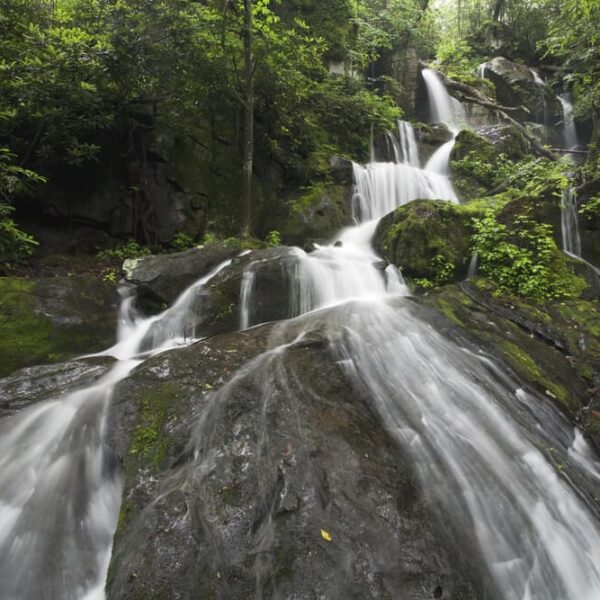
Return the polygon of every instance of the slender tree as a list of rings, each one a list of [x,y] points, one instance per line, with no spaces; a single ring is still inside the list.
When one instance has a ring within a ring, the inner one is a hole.
[[[254,145],[254,105],[255,101],[254,88],[253,26],[252,0],[244,0],[244,24],[243,35],[244,57],[244,90],[243,94],[244,126],[243,152],[241,208],[241,237],[250,237],[251,225],[252,199],[252,180]]]

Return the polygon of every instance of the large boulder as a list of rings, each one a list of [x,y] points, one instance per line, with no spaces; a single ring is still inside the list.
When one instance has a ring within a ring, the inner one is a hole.
[[[170,311],[150,327],[143,348],[155,347],[157,340],[179,335],[185,337],[202,338],[269,321],[285,319],[296,316],[298,308],[294,297],[298,262],[301,250],[285,247],[275,247],[241,253],[203,285],[190,286],[179,298]],[[147,306],[146,288],[142,287],[136,291],[142,295],[142,305]]]
[[[326,337],[318,332],[335,314],[335,308],[313,325],[307,317],[283,333],[270,325],[221,336],[153,358],[120,385],[115,392],[109,440],[123,460],[124,494],[107,586],[107,598],[240,598],[257,597],[395,598],[483,598],[487,592],[474,584],[482,575],[462,551],[433,514],[432,504],[418,492],[412,463],[384,431],[367,399],[350,385],[342,365],[332,357]]]
[[[439,147],[452,139],[453,134],[445,124],[434,124],[418,123],[414,125],[416,141],[418,142],[420,158],[423,165]]]
[[[456,205],[442,200],[416,200],[398,208],[380,221],[374,237],[374,246],[381,256],[402,270],[403,275],[412,280],[419,280],[422,285],[424,280],[437,285],[462,279],[466,276],[471,255],[471,219],[484,207],[479,204]]]
[[[352,165],[351,161],[345,161],[343,170],[338,170],[339,177],[338,182],[316,184],[300,196],[291,201],[287,218],[281,229],[282,240],[287,244],[302,246],[308,241],[316,239],[327,240],[342,228],[352,223],[351,201],[352,197]]]
[[[499,124],[497,125],[490,125],[481,127],[477,129],[477,134],[493,144],[497,152],[515,160],[521,159],[528,154],[532,154],[532,148],[530,142],[524,137],[523,133],[514,126],[509,124]]]
[[[220,243],[196,247],[186,251],[170,254],[161,254],[126,260],[123,266],[125,279],[139,287],[143,293],[155,297],[158,301],[169,305],[189,286],[223,262],[237,254],[239,250],[229,245]]]
[[[39,364],[58,362],[77,355],[98,352],[114,344],[116,331],[119,298],[115,286],[91,276],[76,275],[35,279],[0,277],[0,376],[5,376],[19,368]]]
[[[559,100],[551,88],[543,83],[537,82],[535,76],[527,66],[510,61],[502,57],[496,57],[483,65],[483,76],[494,83],[496,90],[496,98],[500,104],[510,107],[524,107],[525,109],[518,115],[521,120],[531,120],[546,125],[554,125],[560,122],[562,118],[562,108]]]

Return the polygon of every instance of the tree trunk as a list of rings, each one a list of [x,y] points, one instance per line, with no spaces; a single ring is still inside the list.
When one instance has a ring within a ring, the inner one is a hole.
[[[506,6],[506,0],[496,0],[493,7],[492,16],[493,21],[500,21],[504,13]]]
[[[244,29],[243,33],[244,53],[244,90],[243,94],[244,112],[243,168],[242,173],[241,221],[241,236],[245,238],[249,237],[251,228],[253,158],[254,146],[254,72],[252,18],[252,0],[244,0]]]

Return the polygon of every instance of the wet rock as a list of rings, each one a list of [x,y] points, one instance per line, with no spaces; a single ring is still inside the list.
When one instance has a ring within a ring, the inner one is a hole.
[[[342,367],[332,359],[327,341],[315,327],[304,339],[291,343],[306,326],[305,320],[287,330],[271,325],[212,338],[188,348],[154,357],[118,386],[115,394],[109,439],[123,459],[125,489],[106,593],[110,599],[139,597],[204,598],[291,597],[430,598],[440,586],[450,598],[481,598],[486,594],[473,583],[478,574],[463,564],[460,552],[433,515],[429,502],[419,494],[410,462],[384,432],[364,397],[350,386]],[[260,355],[269,347],[280,349]],[[243,363],[248,365],[232,376]]]
[[[224,268],[203,286],[192,287],[178,302],[176,310],[168,317],[162,319],[149,332],[144,348],[153,348],[157,336],[168,337],[178,332],[185,337],[200,338],[237,330],[242,324],[242,303],[247,309],[244,325],[250,326],[268,321],[285,319],[297,315],[292,295],[294,291],[299,250],[285,247],[274,247],[245,253],[232,259],[231,264]]]
[[[484,351],[502,360],[524,381],[557,405],[573,420],[581,424],[599,448],[600,446],[600,394],[596,391],[600,380],[600,305],[598,299],[588,300],[581,298],[568,299],[558,302],[545,302],[542,306],[519,298],[494,295],[494,285],[485,280],[476,279],[471,283],[451,286],[418,298],[418,302],[432,306],[447,319],[453,332],[447,334],[456,339],[460,331],[477,342]]]
[[[502,125],[496,125],[484,126],[477,129],[477,133],[486,140],[494,145],[496,151],[500,154],[504,154],[513,160],[517,160],[533,152],[531,145],[517,128],[511,125],[504,124]]]
[[[329,159],[329,176],[335,183],[344,186],[353,186],[353,165],[351,160],[335,155]]]
[[[452,133],[445,124],[432,124],[418,123],[414,125],[415,134],[419,147],[419,155],[423,165],[439,147],[452,139]]]
[[[413,279],[425,279],[439,284],[463,279],[466,275],[470,254],[471,219],[482,208],[478,205],[455,205],[446,201],[434,200],[416,200],[408,204],[400,207],[383,218],[378,225],[374,238],[374,247],[386,260],[400,268],[404,276]]]
[[[282,238],[286,244],[302,246],[307,239],[322,238],[328,239],[343,227],[352,224],[351,200],[352,196],[352,162],[337,158],[336,162],[343,161],[341,168],[335,169],[337,180],[344,183],[323,183],[317,184],[304,194],[291,203],[289,212],[285,222],[281,228]]]
[[[579,216],[579,222],[581,241],[582,256],[594,265],[600,268],[600,211],[596,210],[585,210],[589,205],[590,198],[588,197],[581,201],[579,206],[584,211]]]
[[[100,351],[114,344],[118,309],[118,295],[115,287],[91,276],[77,275],[36,279],[14,278],[0,278],[0,376],[6,375],[20,368],[33,365],[58,362],[74,356]]]
[[[518,107],[523,106],[527,110],[518,115],[520,120],[531,120],[546,125],[554,125],[562,119],[562,110],[560,102],[550,87],[544,84],[536,83],[535,78],[527,66],[512,62],[502,57],[496,57],[485,64],[484,76],[495,84],[496,92],[496,98],[500,104],[511,107]]]
[[[106,373],[114,359],[107,357],[97,357],[95,358],[86,358],[57,364],[28,367],[20,370],[7,377],[0,380],[0,417],[9,416],[28,406],[37,402],[57,397],[68,391],[72,391],[77,388],[89,385]]]
[[[236,255],[239,251],[223,243],[211,244],[172,254],[155,255],[133,259],[126,260],[123,266],[125,279],[141,288],[144,292],[169,305],[190,285],[224,261]]]

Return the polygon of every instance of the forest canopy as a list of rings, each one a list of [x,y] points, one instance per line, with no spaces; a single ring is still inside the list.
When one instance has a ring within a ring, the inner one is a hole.
[[[0,214],[3,244],[20,252],[30,246],[30,238],[20,237],[10,214],[21,197],[42,192],[46,181],[103,160],[103,153],[115,138],[125,157],[140,152],[140,129],[158,124],[175,135],[194,137],[200,123],[210,123],[212,140],[229,146],[230,162],[241,172],[244,119],[244,9],[251,5],[253,50],[252,65],[255,172],[273,161],[282,165],[284,179],[296,186],[310,185],[325,174],[327,157],[336,154],[363,161],[367,156],[370,131],[387,129],[406,109],[393,100],[396,83],[372,67],[394,48],[415,48],[422,60],[435,60],[451,76],[473,77],[477,64],[500,52],[507,58],[534,66],[542,63],[554,68],[578,96],[578,116],[596,119],[600,95],[599,4],[593,0],[447,0],[441,3],[424,0],[253,0],[0,0]],[[229,215],[240,198],[232,191],[242,183],[232,178],[231,204],[221,210]],[[140,188],[138,181],[131,181],[129,188]]]

